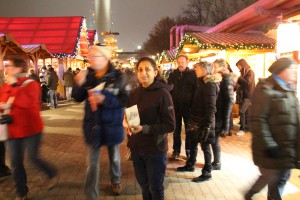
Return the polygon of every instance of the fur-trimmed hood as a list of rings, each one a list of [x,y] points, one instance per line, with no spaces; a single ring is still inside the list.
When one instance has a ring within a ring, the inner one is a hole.
[[[212,82],[221,82],[222,80],[222,75],[219,73],[215,73],[217,74],[207,75],[203,78],[203,80],[205,83]]]

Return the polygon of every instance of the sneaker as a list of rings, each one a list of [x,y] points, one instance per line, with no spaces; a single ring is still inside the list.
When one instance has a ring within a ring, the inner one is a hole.
[[[242,136],[246,133],[242,130],[239,131],[235,134],[238,136]]]
[[[228,136],[232,136],[233,135],[231,130],[230,132],[229,130]]]
[[[120,195],[122,191],[122,189],[123,189],[121,184],[119,183],[113,183],[111,186],[111,191],[116,195]]]
[[[56,176],[52,178],[47,181],[46,186],[48,190],[52,190],[56,185],[58,180],[57,181],[57,176]]]

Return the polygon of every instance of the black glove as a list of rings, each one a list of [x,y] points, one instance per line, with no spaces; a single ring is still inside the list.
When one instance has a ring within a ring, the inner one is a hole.
[[[205,142],[206,142],[206,141],[208,138],[210,132],[210,128],[206,127],[208,128],[203,128],[199,133],[199,141],[200,143]]]
[[[2,115],[0,119],[0,124],[11,124],[13,122],[12,117],[13,116],[7,115]]]
[[[275,147],[270,147],[266,149],[265,150],[265,155],[269,158],[279,158],[279,154],[280,154],[279,150],[277,146],[273,146]]]

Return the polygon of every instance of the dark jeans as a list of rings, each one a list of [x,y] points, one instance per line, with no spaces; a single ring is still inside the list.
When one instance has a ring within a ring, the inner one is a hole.
[[[216,164],[221,163],[220,156],[221,158],[221,152],[220,148],[219,139],[220,136],[216,134],[215,137],[215,142],[211,144],[214,157],[214,161],[212,161]]]
[[[179,114],[176,114],[176,125],[173,138],[173,153],[180,154],[181,146],[181,139],[182,121],[182,117],[184,122],[185,128],[186,131],[187,129],[188,119],[190,118],[186,117],[185,117]],[[186,154],[189,155],[190,153],[190,140],[187,134],[186,133],[186,137],[185,144]]]
[[[291,171],[290,169],[281,169],[283,170],[271,169],[259,168],[261,174],[260,176],[248,192],[251,196],[259,192],[267,185],[268,185],[268,200],[281,200],[282,198],[282,194],[287,181],[288,181],[289,177],[290,177]]]
[[[202,170],[202,173],[210,173],[212,169],[211,158],[212,158],[210,146],[210,143],[206,142],[202,142],[204,143],[201,143],[201,148],[204,154],[204,162],[205,160],[204,166]],[[191,134],[190,136],[191,140],[191,154],[189,158],[186,163],[188,165],[194,166],[196,162],[197,155],[198,149],[198,141],[196,135],[194,135],[194,138]]]
[[[150,155],[142,155],[136,152],[132,152],[132,157],[135,174],[137,180],[142,190],[142,192],[143,200],[163,200],[164,198],[164,187],[163,185],[166,167],[167,163],[166,152],[161,152],[156,154]]]
[[[40,133],[33,136],[28,137],[19,139],[12,139],[8,140],[8,148],[11,165],[12,169],[13,177],[15,183],[17,196],[20,197],[26,196],[28,192],[27,181],[27,177],[24,166],[23,161],[24,163],[24,153],[26,148],[28,152],[28,157],[31,163],[33,164],[45,173],[49,179],[54,177],[56,174],[56,169],[50,166],[44,161],[39,158],[38,153],[40,143],[41,139],[42,133]]]
[[[6,154],[4,142],[0,142],[0,173],[3,171],[7,170],[8,168],[5,163],[5,152]]]
[[[240,123],[241,127],[240,125],[240,130],[247,131],[249,130],[249,108],[251,104],[250,99],[244,99],[242,103],[241,103],[239,107]]]

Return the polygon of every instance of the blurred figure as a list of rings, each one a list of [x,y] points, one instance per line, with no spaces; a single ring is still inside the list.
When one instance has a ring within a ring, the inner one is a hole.
[[[290,176],[291,169],[295,168],[300,169],[300,136],[299,121],[300,117],[298,100],[295,94],[296,83],[297,79],[297,64],[292,60],[288,58],[280,58],[271,65],[268,71],[273,74],[266,79],[260,80],[255,89],[252,100],[251,113],[251,131],[253,135],[252,144],[253,157],[254,163],[258,166],[261,173],[259,178],[245,195],[245,200],[250,200],[254,194],[258,193],[268,184],[268,200],[281,200],[284,188]]]
[[[36,71],[32,68],[30,69],[29,70],[28,77],[38,82],[40,82],[39,78],[35,72]]]
[[[255,75],[253,71],[248,64],[245,59],[240,59],[236,64],[236,65],[240,71],[241,75],[238,79],[238,83],[240,88],[239,90],[240,94],[240,98],[241,102],[239,107],[240,123],[240,129],[241,130],[236,133],[239,137],[245,134],[245,131],[249,131],[249,113],[248,108],[249,108],[251,104],[250,100],[255,87]]]
[[[165,173],[167,162],[167,155],[168,145],[167,134],[174,130],[175,126],[175,119],[173,105],[171,96],[169,93],[172,87],[160,81],[160,79],[155,61],[148,57],[142,57],[137,64],[137,71],[139,82],[142,84],[137,88],[133,90],[129,97],[128,106],[129,107],[137,105],[140,119],[140,125],[136,126],[128,126],[127,133],[132,134],[128,136],[128,146],[131,150],[134,169],[136,178],[142,190],[143,200],[164,200],[164,185],[163,187]]]
[[[80,102],[85,101],[84,131],[85,139],[89,149],[87,175],[85,185],[85,196],[87,200],[99,200],[99,159],[100,147],[107,144],[110,164],[111,188],[112,192],[118,195],[122,193],[121,178],[120,144],[124,139],[124,131],[122,121],[124,113],[124,109],[127,102],[127,97],[125,89],[126,86],[123,83],[123,74],[112,65],[110,61],[112,54],[112,49],[107,46],[92,46],[90,52],[89,59],[91,66],[88,70],[82,70],[75,78],[75,84],[73,90],[73,97],[75,100]]]
[[[81,70],[80,68],[76,68],[76,69],[74,72],[75,77]]]
[[[15,182],[17,198],[21,200],[27,199],[28,190],[27,183],[27,178],[23,163],[25,150],[27,150],[29,159],[33,164],[46,174],[49,180],[47,184],[48,189],[52,189],[55,185],[57,181],[56,174],[57,174],[56,170],[44,161],[40,159],[38,154],[40,143],[42,136],[43,125],[40,113],[40,87],[38,83],[26,77],[27,66],[27,62],[18,57],[11,58],[5,66],[6,78],[6,83],[4,86],[0,101],[0,108],[3,112],[7,112],[9,109],[9,115],[12,120],[6,124],[8,124],[9,139],[7,143],[14,181]]]
[[[194,71],[189,70],[188,65],[188,57],[184,55],[178,55],[177,62],[178,68],[172,72],[169,76],[168,80],[168,84],[173,84],[174,87],[171,93],[174,105],[176,121],[176,126],[173,137],[173,152],[171,158],[174,159],[179,157],[181,148],[181,141],[182,119],[183,119],[185,127],[185,131],[187,129],[187,125],[189,117],[191,110],[192,101],[196,83],[196,76]],[[190,148],[188,135],[186,135],[185,146],[186,153],[187,159],[190,155]]]
[[[54,72],[54,68],[50,67],[49,70],[50,75],[48,79],[48,84],[50,100],[50,107],[51,109],[55,109],[58,108],[57,94],[57,90],[59,79],[55,71]]]
[[[220,83],[220,90],[218,94],[217,103],[216,121],[215,142],[211,144],[213,152],[214,157],[214,161],[212,163],[213,170],[221,170],[221,153],[219,141],[219,137],[222,135],[224,136],[228,135],[229,131],[230,123],[230,117],[232,110],[234,102],[234,90],[235,82],[237,79],[237,75],[235,79],[235,75],[229,72],[228,67],[224,59],[218,59],[213,62],[214,68],[214,73],[215,78],[218,75],[222,77],[222,81]]]
[[[72,73],[72,69],[69,67],[68,69],[63,75],[64,84],[66,92],[66,98],[69,102],[71,99],[72,89],[74,82],[74,74]]]
[[[191,140],[191,154],[190,158],[186,161],[186,165],[182,167],[178,167],[177,170],[181,172],[188,171],[194,171],[195,167],[196,159],[198,151],[198,143],[201,143],[201,148],[203,152],[204,156],[204,166],[202,169],[202,174],[198,177],[192,179],[193,182],[201,182],[210,180],[212,177],[211,172],[213,168],[212,167],[211,159],[212,157],[210,148],[210,144],[215,143],[215,124],[216,102],[218,96],[219,88],[219,84],[222,79],[221,75],[217,76],[213,76],[213,67],[211,63],[205,62],[195,63],[194,67],[197,77],[197,84],[195,92],[191,109],[191,118],[188,124],[187,132],[190,136]]]
[[[0,177],[3,177],[11,175],[11,173],[9,169],[5,163],[6,157],[6,151],[5,147],[4,142],[0,142]],[[3,84],[0,83],[0,99],[2,94],[3,94],[2,90]]]
[[[49,90],[47,84],[48,80],[48,76],[47,74],[48,72],[46,66],[43,66],[40,71],[39,75],[42,91],[42,98],[41,98],[43,103],[49,103],[50,101],[48,97],[48,92]]]

